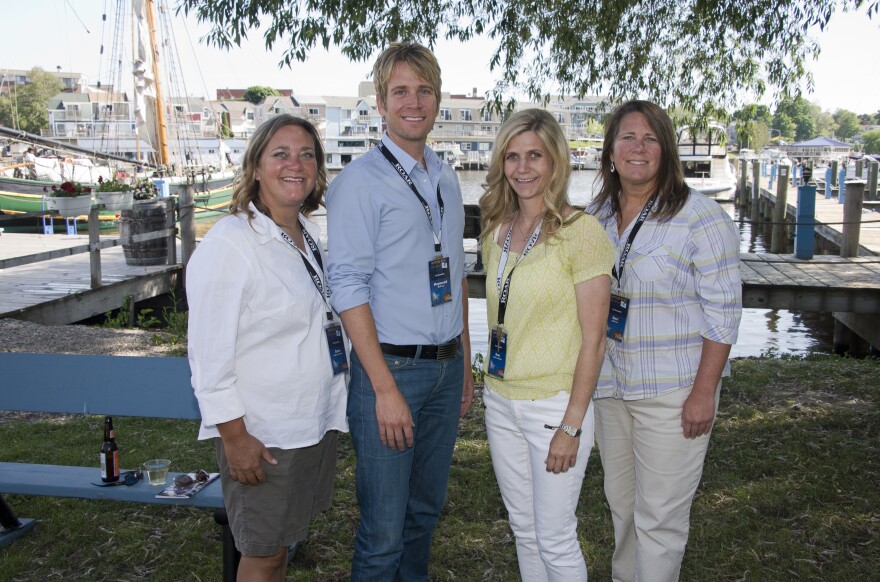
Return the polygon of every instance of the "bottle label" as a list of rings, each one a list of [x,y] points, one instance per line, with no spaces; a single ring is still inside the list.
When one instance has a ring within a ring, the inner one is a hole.
[[[102,480],[109,481],[114,481],[118,479],[120,475],[118,450],[99,453],[100,463],[100,472]]]

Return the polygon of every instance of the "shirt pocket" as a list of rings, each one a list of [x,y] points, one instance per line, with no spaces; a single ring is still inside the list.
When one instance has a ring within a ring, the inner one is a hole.
[[[669,276],[670,266],[670,253],[663,244],[655,244],[632,248],[624,268],[625,276],[630,276],[640,282],[655,282]]]

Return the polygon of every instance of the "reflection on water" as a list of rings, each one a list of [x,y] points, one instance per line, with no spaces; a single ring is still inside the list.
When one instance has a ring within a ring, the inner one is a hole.
[[[732,348],[731,357],[749,357],[768,353],[783,354],[804,354],[811,351],[830,353],[833,339],[833,318],[830,313],[794,312],[782,310],[744,309],[738,343]],[[487,353],[488,330],[485,299],[471,299],[469,303],[470,319],[469,324],[473,353]],[[574,205],[585,205],[591,199],[596,176],[595,171],[577,171],[572,174],[570,185],[570,198]],[[486,173],[482,171],[462,171],[458,173],[465,204],[477,204],[483,190]],[[765,252],[763,232],[752,233],[750,225],[744,222],[739,224],[741,236],[741,251],[750,253]],[[197,236],[202,237],[213,221],[196,221]],[[723,204],[734,218],[738,218],[733,204]],[[324,216],[316,216],[314,220],[323,226]],[[330,174],[331,181],[336,174]]]

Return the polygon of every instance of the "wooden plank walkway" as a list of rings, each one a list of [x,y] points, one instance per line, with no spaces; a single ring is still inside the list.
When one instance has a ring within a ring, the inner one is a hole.
[[[168,292],[177,286],[182,273],[181,265],[131,266],[126,264],[122,248],[117,246],[101,250],[102,286],[96,290],[91,290],[89,253],[84,253],[0,270],[0,316],[27,320],[47,324],[68,324],[121,307],[127,294],[136,302]],[[5,233],[0,236],[0,261],[52,251],[62,253],[67,249],[88,244],[88,236],[19,234]]]
[[[842,226],[844,205],[839,203],[836,195],[830,199],[826,199],[822,188],[817,188],[816,201],[816,221],[821,224],[816,226],[816,233],[839,247],[842,239]],[[860,249],[859,255],[869,255],[880,256],[880,212],[875,211],[877,204],[870,202],[864,205],[859,239]],[[787,215],[791,217],[796,217],[797,189],[789,185],[786,199]],[[774,204],[776,200],[776,183],[773,190],[769,190],[769,177],[764,177],[760,180],[762,197],[769,200]]]

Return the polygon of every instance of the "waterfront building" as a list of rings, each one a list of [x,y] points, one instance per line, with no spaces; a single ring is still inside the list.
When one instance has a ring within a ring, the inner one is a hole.
[[[809,140],[782,146],[789,158],[803,161],[810,160],[816,162],[824,162],[835,159],[846,158],[851,153],[852,145],[825,137],[818,137]]]

